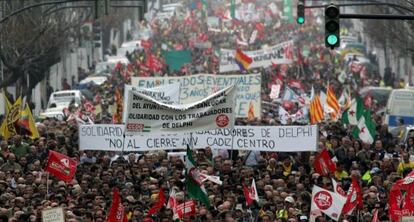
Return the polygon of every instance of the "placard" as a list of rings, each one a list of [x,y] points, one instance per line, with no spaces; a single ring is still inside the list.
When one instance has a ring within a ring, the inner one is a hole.
[[[63,222],[65,221],[64,217],[63,208],[61,207],[56,207],[58,208],[54,208],[42,210],[42,222]]]
[[[231,85],[235,85],[237,88],[235,113],[236,111],[236,117],[241,117],[245,118],[248,116],[249,104],[251,103],[253,107],[254,117],[260,117],[261,113],[261,74],[226,75],[204,74],[197,74],[197,75],[177,77],[132,77],[131,80],[132,85],[141,88],[150,88],[165,84],[180,83],[180,102],[184,104],[199,101],[219,90]]]
[[[123,134],[124,126],[119,124],[96,124],[94,125],[83,125],[79,126],[79,142],[80,150],[122,151],[129,152],[180,149],[185,149],[187,145],[191,142],[195,149],[202,149],[208,147],[222,149],[229,149],[246,150],[252,150],[278,152],[286,152],[317,151],[317,146],[318,130],[317,125],[291,126],[235,126],[234,129],[221,129],[208,131],[195,132],[191,134],[178,134],[174,133],[168,134],[150,134],[126,136],[124,141]]]
[[[271,99],[275,99],[279,98],[281,86],[280,84],[272,84],[271,91],[269,95],[269,96]]]
[[[254,51],[242,51],[254,61],[250,64],[249,68],[253,68],[266,67],[270,66],[273,64],[288,64],[292,63],[292,56],[293,50],[292,52],[293,41],[288,41],[273,46],[271,47]],[[236,50],[228,49],[220,49],[220,60],[219,71],[220,73],[232,71],[236,71],[240,70],[240,69],[236,62],[235,58]]]
[[[129,91],[129,93],[126,110],[127,114],[125,125],[125,134],[131,134],[147,133],[190,132],[200,130],[209,130],[219,128],[232,128],[234,125],[235,115],[234,111],[235,103],[235,86],[229,86],[197,102],[186,104],[177,104],[171,105],[160,102],[151,97],[136,91]]]

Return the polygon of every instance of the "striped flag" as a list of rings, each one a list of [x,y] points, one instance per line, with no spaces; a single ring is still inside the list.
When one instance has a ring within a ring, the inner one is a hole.
[[[237,49],[236,52],[235,58],[236,62],[238,65],[241,71],[249,70],[248,69],[249,67],[252,62],[253,62],[251,57],[248,56],[239,49]]]
[[[322,121],[324,118],[324,113],[322,105],[320,99],[319,95],[315,95],[315,96],[311,102],[310,105],[310,110],[309,108],[311,124],[315,124]]]
[[[327,88],[327,97],[326,101],[328,106],[332,109],[332,113],[331,111],[330,115],[333,120],[337,120],[340,110],[340,104],[339,104],[337,99],[333,90],[329,85]]]

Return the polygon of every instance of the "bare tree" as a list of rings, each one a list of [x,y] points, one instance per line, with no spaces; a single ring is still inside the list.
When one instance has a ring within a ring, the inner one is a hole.
[[[86,12],[91,10],[83,9],[67,9],[54,13],[50,13],[51,6],[43,6],[27,10],[12,17],[5,22],[0,24],[0,59],[4,66],[4,77],[0,84],[0,89],[15,84],[18,88],[18,95],[25,95],[30,98],[32,89],[42,80],[46,77],[51,66],[59,62],[62,52],[68,47],[70,40],[74,38],[82,22],[88,16]],[[21,0],[19,1],[9,1],[5,2],[5,15],[30,4],[41,2],[38,0]]]

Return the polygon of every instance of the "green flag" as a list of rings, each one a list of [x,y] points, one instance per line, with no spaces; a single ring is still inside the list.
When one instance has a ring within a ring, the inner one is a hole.
[[[199,170],[198,169],[192,155],[192,151],[189,146],[188,144],[187,146],[186,173],[186,179],[185,181],[186,187],[189,197],[198,200],[203,203],[208,207],[210,206],[209,200],[208,196],[201,179]]]
[[[203,17],[207,17],[208,16],[207,11],[207,0],[201,0],[202,7],[202,11]]]
[[[369,110],[365,110],[365,111],[362,116],[358,121],[358,125],[353,127],[352,133],[355,138],[359,138],[360,139],[365,143],[372,144],[374,141],[376,133],[375,124],[373,121]]]
[[[171,51],[163,51],[162,53],[168,66],[169,66],[170,71],[176,71],[181,69],[184,64],[193,62],[192,61],[192,59],[191,52],[188,50],[184,50],[176,51],[178,50],[175,50]]]
[[[359,120],[363,114],[364,109],[362,100],[359,96],[357,97],[351,101],[351,104],[349,108],[343,113],[342,117],[342,121],[344,124],[357,125]]]
[[[235,19],[235,0],[231,0],[230,11],[230,15],[232,19]]]

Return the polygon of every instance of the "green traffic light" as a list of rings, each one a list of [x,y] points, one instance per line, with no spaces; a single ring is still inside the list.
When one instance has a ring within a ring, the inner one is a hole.
[[[338,42],[338,37],[335,35],[332,34],[328,36],[327,39],[326,38],[328,44],[332,46],[336,45]]]
[[[305,20],[304,17],[298,17],[297,19],[297,23],[300,24],[304,24]]]

